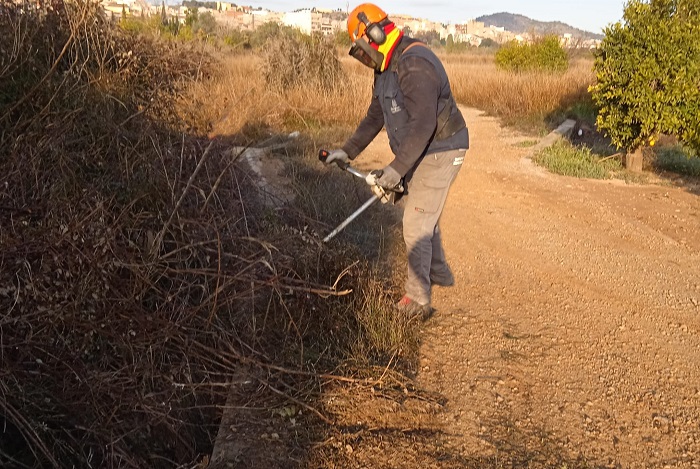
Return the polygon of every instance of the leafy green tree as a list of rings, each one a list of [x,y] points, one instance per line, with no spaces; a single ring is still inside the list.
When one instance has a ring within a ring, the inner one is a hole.
[[[283,37],[289,39],[296,40],[304,38],[310,39],[312,37],[307,34],[303,33],[297,28],[281,25],[275,22],[266,22],[257,28],[251,36],[250,39],[250,45],[254,48],[262,48],[269,40]]]
[[[484,38],[479,45],[479,48],[497,48],[499,45],[494,39],[490,38]]]
[[[497,66],[503,69],[518,72],[538,71],[555,72],[565,72],[568,68],[568,55],[561,45],[558,36],[548,35],[534,41],[533,43],[521,43],[517,41],[512,41],[506,44],[497,51],[495,58]]]
[[[266,41],[271,38],[275,38],[282,34],[283,27],[279,24],[275,22],[267,22],[258,27],[253,34],[250,39],[251,44],[254,48],[258,48],[265,44]]]
[[[188,8],[186,14],[184,24],[192,29],[196,23],[197,23],[199,19],[198,8],[196,7],[191,7],[193,8]]]
[[[696,150],[700,150],[700,58],[700,0],[631,0],[625,8],[623,20],[606,28],[603,42],[595,54],[595,69],[598,83],[591,88],[593,100],[599,108],[597,124],[610,138],[617,147],[632,151],[648,143],[653,146],[655,137],[661,133],[674,135]]]
[[[149,18],[128,16],[126,17],[122,17],[119,22],[119,26],[122,30],[135,35],[158,31],[160,30],[162,26],[160,18],[154,15],[153,17]]]
[[[461,53],[465,52],[471,48],[471,46],[469,43],[456,41],[455,42],[454,37],[451,33],[447,38],[445,42],[445,50],[447,53],[454,54]]]
[[[231,29],[225,33],[223,39],[224,43],[232,48],[237,49],[245,50],[250,48],[250,33],[247,31],[242,31],[238,29]]]
[[[162,26],[161,31],[163,33],[167,36],[172,36],[174,37],[179,35],[180,29],[180,24],[177,18],[171,18],[166,20],[166,24]],[[186,28],[189,30],[189,27]]]
[[[216,31],[217,27],[216,20],[213,14],[209,12],[205,12],[199,15],[198,20],[194,27],[194,31],[208,35],[213,35]]]

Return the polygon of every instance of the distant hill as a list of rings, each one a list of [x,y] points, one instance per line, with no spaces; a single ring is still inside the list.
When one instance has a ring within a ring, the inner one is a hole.
[[[550,33],[559,35],[570,34],[575,38],[592,39],[602,39],[604,35],[594,33],[576,28],[561,22],[545,22],[534,20],[522,15],[502,12],[483,16],[476,18],[476,21],[482,22],[487,26],[491,26],[502,27],[511,32],[516,34],[520,34],[533,32],[536,34],[545,34]]]

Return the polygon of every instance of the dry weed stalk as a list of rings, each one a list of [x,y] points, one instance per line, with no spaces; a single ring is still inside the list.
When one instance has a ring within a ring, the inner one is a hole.
[[[41,466],[164,467],[194,464],[209,452],[228,391],[224,385],[242,367],[255,367],[260,383],[279,397],[299,401],[325,415],[312,400],[329,380],[373,387],[377,375],[387,384],[398,378],[389,367],[358,372],[345,360],[354,353],[360,358],[396,354],[402,337],[370,333],[372,328],[391,327],[391,318],[356,315],[364,307],[377,308],[387,292],[377,279],[367,278],[368,265],[353,265],[346,250],[311,247],[258,205],[255,181],[232,160],[228,148],[246,122],[285,123],[285,112],[273,116],[268,109],[246,109],[253,97],[280,101],[278,95],[248,91],[251,80],[220,85],[237,123],[212,141],[205,136],[216,113],[206,106],[204,83],[210,84],[211,59],[192,49],[123,34],[105,20],[95,2],[39,2],[36,7],[2,4],[0,30],[14,33],[0,37],[0,334],[0,426],[0,465],[23,467]],[[310,102],[307,90],[291,92],[291,108],[307,119],[330,106],[330,101]],[[193,86],[203,94],[198,98],[184,91]],[[289,224],[309,224],[298,214]],[[187,113],[196,106],[202,113]]]
[[[3,4],[0,29],[14,34],[2,37],[0,120],[0,415],[4,434],[0,446],[0,466],[40,466],[161,467],[195,463],[209,451],[227,391],[206,383],[225,383],[247,356],[279,368],[265,368],[264,381],[295,400],[294,393],[277,387],[288,369],[308,369],[303,357],[304,343],[321,341],[321,350],[332,350],[352,329],[328,338],[329,323],[345,323],[351,307],[338,295],[357,286],[352,273],[337,290],[327,287],[336,280],[343,253],[310,249],[303,241],[276,230],[263,237],[264,220],[256,203],[254,182],[230,158],[224,137],[213,142],[191,132],[198,124],[180,121],[176,104],[185,86],[207,74],[208,60],[175,45],[137,40],[110,27],[93,2],[40,3],[36,9]],[[317,294],[326,297],[320,318],[312,313]],[[237,350],[230,360],[218,351]],[[320,379],[310,370],[305,381]]]

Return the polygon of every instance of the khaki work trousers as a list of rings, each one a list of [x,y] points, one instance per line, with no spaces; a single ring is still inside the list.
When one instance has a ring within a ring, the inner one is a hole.
[[[424,305],[429,304],[431,300],[431,280],[436,283],[449,283],[453,277],[445,256],[440,235],[439,222],[450,187],[462,166],[467,150],[454,150],[425,156],[407,182],[408,190],[403,218],[403,235],[407,250],[408,270],[405,292],[410,299]]]

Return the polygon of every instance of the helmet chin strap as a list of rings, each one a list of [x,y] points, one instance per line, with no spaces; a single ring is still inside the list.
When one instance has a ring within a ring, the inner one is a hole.
[[[400,40],[403,36],[403,32],[392,24],[386,27],[387,38],[384,44],[377,46],[377,50],[383,55],[383,61],[378,71],[382,72],[386,70],[391,59],[393,51]]]

